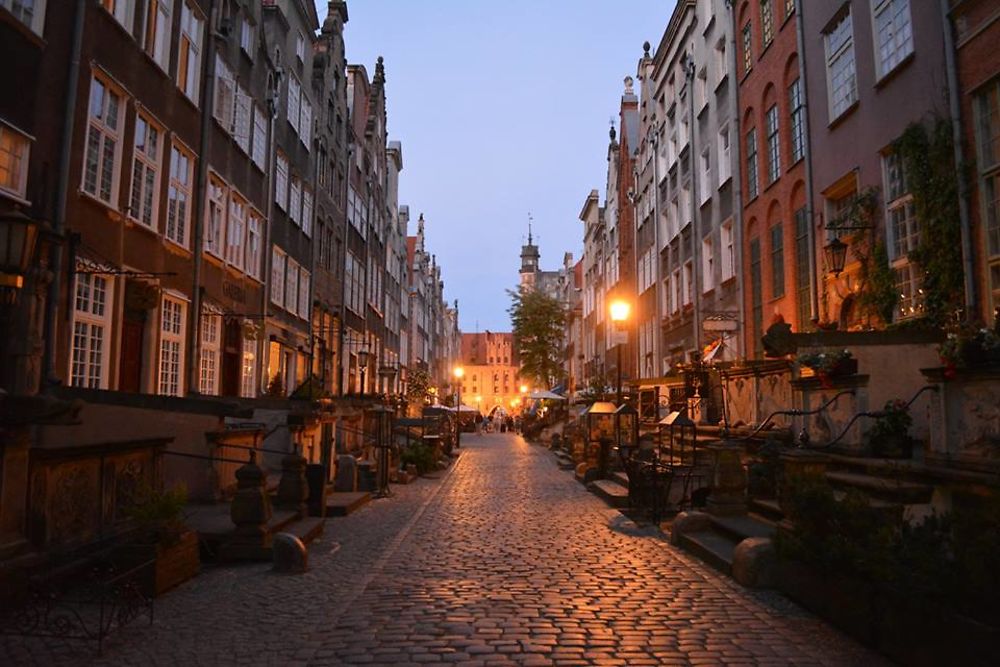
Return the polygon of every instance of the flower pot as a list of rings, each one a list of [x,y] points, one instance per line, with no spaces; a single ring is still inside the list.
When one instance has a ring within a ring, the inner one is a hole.
[[[123,559],[126,566],[133,567],[152,560],[153,562],[150,573],[143,581],[143,592],[151,597],[159,596],[196,575],[200,570],[200,560],[198,536],[195,531],[187,531],[180,534],[178,541],[168,545],[160,543],[134,544],[124,547]]]
[[[907,434],[891,434],[872,441],[872,449],[874,455],[881,458],[904,459],[912,458],[913,441]]]

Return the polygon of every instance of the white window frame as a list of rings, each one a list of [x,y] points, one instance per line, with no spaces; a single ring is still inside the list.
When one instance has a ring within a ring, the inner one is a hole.
[[[288,214],[291,221],[297,225],[301,225],[302,189],[300,178],[292,176],[290,180]]]
[[[720,246],[721,250],[721,281],[724,282],[735,277],[735,255],[734,238],[733,221],[727,221],[721,225],[721,242]]]
[[[253,123],[252,114],[254,105],[251,97],[242,86],[237,85],[235,89],[234,111],[232,131],[233,137],[237,145],[243,153],[249,155],[251,147],[251,131]]]
[[[94,267],[80,264],[75,278],[73,297],[74,303],[71,333],[68,377],[70,386],[98,389],[109,389],[111,328],[113,315],[115,281],[113,277],[90,272]],[[94,299],[99,285],[102,300]],[[99,340],[95,340],[95,336],[99,331]]]
[[[181,6],[180,39],[178,50],[176,81],[181,91],[197,106],[200,99],[200,82],[203,34],[204,34],[204,21],[189,5],[189,1],[185,0]],[[186,71],[182,71],[182,66],[186,66]]]
[[[0,0],[0,5],[13,14],[14,18],[21,22],[33,31],[36,35],[43,36],[46,6],[47,0],[36,0],[30,15],[26,13],[25,8],[21,7],[18,11],[15,11],[12,0]]]
[[[225,233],[228,204],[228,185],[215,174],[211,174],[206,192],[205,222],[203,233],[203,245],[204,251],[222,259],[224,255],[225,243]]]
[[[705,237],[702,242],[702,251],[701,255],[702,261],[702,272],[703,292],[706,293],[714,289],[715,285],[715,277],[714,272],[715,260],[713,240],[711,237]]]
[[[732,172],[731,165],[731,138],[729,124],[725,123],[719,130],[718,135],[717,165],[718,177],[718,187],[721,188],[731,179]]]
[[[226,230],[226,248],[225,259],[228,264],[242,271],[245,267],[245,243],[247,228],[249,203],[234,190],[230,190],[229,207]]]
[[[220,342],[221,314],[213,312],[205,312],[201,318],[199,376],[199,393],[207,395],[218,395],[219,391]]]
[[[310,301],[311,275],[309,271],[300,266],[299,273],[298,300],[298,306],[297,311],[299,316],[306,320],[310,320]]]
[[[267,124],[267,119],[264,113],[257,104],[253,104],[253,127],[252,148],[251,155],[253,164],[263,172],[266,167]]]
[[[184,248],[189,248],[190,224],[192,213],[192,193],[195,156],[184,147],[175,142],[171,146],[167,203],[167,212],[164,233],[166,239]],[[178,215],[178,207],[183,207],[183,212]],[[187,172],[181,175],[182,168]]]
[[[145,227],[158,232],[158,220],[160,192],[160,165],[165,134],[162,127],[140,110],[136,115],[133,137],[133,164],[131,172],[131,185],[127,212],[128,218]],[[140,134],[145,131],[144,145],[148,147],[142,151],[139,145]],[[149,138],[151,134],[155,134],[154,140],[150,143]],[[152,173],[152,183],[147,179]]]
[[[768,184],[773,183],[779,179],[781,175],[780,134],[780,124],[778,108],[778,104],[773,104],[765,113],[767,140]]]
[[[287,258],[287,254],[275,244],[272,248],[271,277],[271,290],[270,299],[272,303],[283,308],[285,301],[285,270]]]
[[[751,127],[747,132],[746,136],[746,159],[747,181],[747,193],[748,199],[752,200],[758,196],[760,192],[759,167],[757,144],[757,133],[755,127]]]
[[[284,308],[290,313],[296,313],[298,305],[299,273],[300,265],[290,255],[286,259],[285,293],[284,298]]]
[[[913,28],[909,0],[872,0],[872,28],[874,55],[877,79],[882,79],[901,65],[914,52]]]
[[[296,56],[299,61],[303,63],[305,62],[305,36],[300,30],[296,36],[295,50]]]
[[[824,35],[824,46],[826,57],[826,78],[828,97],[828,108],[831,123],[848,111],[858,101],[856,60],[854,50],[852,14],[849,5],[847,11]],[[837,83],[833,79],[842,74],[844,81]],[[839,44],[834,42],[838,36],[843,38]],[[842,72],[837,72],[838,68],[842,68]]]
[[[289,76],[287,88],[287,121],[298,134],[299,130],[301,99],[301,85],[297,79],[293,76]]]
[[[146,51],[154,61],[164,72],[168,71],[171,46],[172,24],[172,8],[173,0],[149,0],[146,6],[147,18],[144,38]],[[148,43],[147,36],[152,32],[152,43]]]
[[[699,205],[704,205],[711,197],[712,191],[710,147],[706,147],[702,152],[700,156],[699,188]]]
[[[302,191],[302,200],[301,221],[303,233],[307,236],[311,238],[312,234],[314,203],[314,196],[312,191],[307,187],[303,186]]]
[[[0,120],[0,166],[6,171],[8,183],[0,179],[0,194],[7,194],[21,201],[26,201],[30,154],[33,138],[10,125]]]
[[[161,301],[160,318],[160,337],[158,361],[158,394],[170,396],[184,396],[185,339],[186,316],[188,305],[187,301],[172,295],[164,294]]]
[[[259,280],[261,276],[262,248],[264,233],[264,219],[262,215],[250,207],[247,222],[246,250],[245,261],[245,271],[247,275],[255,279]]]
[[[257,395],[256,379],[257,375],[256,352],[257,348],[255,339],[243,336],[242,341],[241,368],[241,385],[240,396],[246,398],[255,398]]]
[[[241,51],[253,60],[255,40],[255,27],[248,17],[244,16],[241,21],[241,35],[240,39]]]
[[[232,134],[236,103],[236,82],[232,71],[221,55],[217,53],[215,69],[215,97],[213,107],[213,116],[220,124],[227,133]]]
[[[287,159],[283,154],[277,152],[275,163],[275,201],[280,209],[287,212],[288,208],[288,189],[289,167]]]
[[[300,112],[300,118],[299,137],[301,142],[305,147],[307,151],[310,149],[312,134],[313,112],[311,103],[303,92],[301,97]]]
[[[122,141],[125,107],[127,100],[121,88],[102,75],[94,72],[91,78],[91,86],[88,105],[88,126],[81,175],[81,190],[91,196],[113,208],[118,209],[119,186],[121,178]],[[95,178],[92,191],[87,185],[89,156],[95,136],[100,143],[96,150]],[[107,196],[103,195],[104,178],[103,174],[105,163],[109,157],[106,152],[108,141],[113,143],[110,157],[112,164]],[[101,108],[98,116],[94,116],[95,94],[95,86],[100,86],[104,93],[100,102]],[[109,101],[113,98],[117,100],[116,109],[112,112]],[[110,124],[112,113],[114,117],[114,125]]]
[[[131,35],[134,24],[134,10],[136,5],[134,0],[100,0],[99,4],[112,15],[121,26]],[[12,10],[12,3],[3,0],[0,5]]]

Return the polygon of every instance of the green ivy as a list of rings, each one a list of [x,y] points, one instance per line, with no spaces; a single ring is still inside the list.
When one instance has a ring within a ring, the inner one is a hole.
[[[953,316],[957,304],[963,303],[964,279],[961,252],[960,221],[958,201],[958,177],[954,158],[951,120],[937,118],[928,126],[912,123],[894,145],[902,161],[909,192],[913,195],[914,211],[920,232],[919,248],[910,253],[910,259],[918,264],[923,271],[922,284],[926,316],[941,327]]]
[[[868,264],[862,266],[867,275],[867,283],[866,288],[859,297],[859,305],[870,315],[877,315],[887,325],[892,322],[898,299],[898,294],[893,273],[890,266],[886,244],[881,238],[875,244]]]

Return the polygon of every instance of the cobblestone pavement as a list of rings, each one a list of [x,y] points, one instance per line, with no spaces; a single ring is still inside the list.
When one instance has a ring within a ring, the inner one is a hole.
[[[348,518],[328,520],[324,538],[310,549],[311,571],[299,576],[275,575],[263,564],[212,569],[158,601],[154,626],[132,628],[112,639],[102,659],[78,644],[14,639],[0,639],[0,664],[281,665],[411,664],[640,665],[671,664],[881,664],[881,659],[775,593],[748,591],[666,543],[658,531],[638,527],[585,490],[569,473],[558,469],[550,452],[510,434],[464,437],[463,456],[450,470],[408,486],[395,487],[393,499],[376,501]]]

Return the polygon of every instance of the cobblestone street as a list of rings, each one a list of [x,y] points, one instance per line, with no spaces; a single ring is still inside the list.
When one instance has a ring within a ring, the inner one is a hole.
[[[212,569],[158,601],[154,626],[138,626],[112,638],[102,658],[95,658],[90,645],[4,638],[0,643],[0,664],[79,664],[194,665],[241,664],[308,665],[446,663],[491,664],[879,664],[877,657],[775,593],[750,592],[667,544],[659,532],[640,528],[587,492],[569,473],[558,469],[550,452],[511,435],[465,436],[462,456],[451,469],[408,486],[394,487],[395,498],[374,502],[348,518],[328,520],[324,537],[311,548],[311,572],[300,576],[275,576],[265,564]]]

